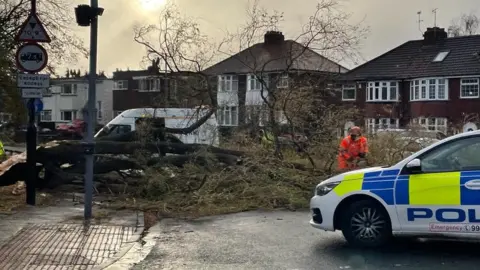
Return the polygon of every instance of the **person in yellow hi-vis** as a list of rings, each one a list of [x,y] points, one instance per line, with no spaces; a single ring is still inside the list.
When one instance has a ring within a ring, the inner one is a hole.
[[[4,148],[3,143],[0,139],[0,162],[4,162],[2,161],[6,160],[6,154]]]
[[[274,144],[274,139],[273,134],[269,132],[262,129],[260,132],[261,138],[261,142],[264,147],[272,147]]]

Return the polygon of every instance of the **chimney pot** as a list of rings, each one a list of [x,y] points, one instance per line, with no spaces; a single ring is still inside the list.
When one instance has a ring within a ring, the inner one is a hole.
[[[275,31],[268,31],[264,36],[264,44],[269,45],[278,45],[282,43],[285,39],[283,34],[281,33],[283,32]]]
[[[427,29],[423,35],[424,39],[424,44],[427,45],[432,45],[440,41],[442,41],[448,37],[448,35],[444,28],[434,27],[430,27],[432,28],[427,28]]]

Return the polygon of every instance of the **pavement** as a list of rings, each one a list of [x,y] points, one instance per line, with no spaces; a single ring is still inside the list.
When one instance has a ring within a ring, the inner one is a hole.
[[[6,215],[0,215],[0,269],[30,269],[101,269],[113,265],[120,259],[118,254],[126,254],[141,238],[143,231],[143,214],[134,212],[122,211],[109,212],[104,210],[94,209],[93,213],[102,213],[101,220],[97,219],[88,224],[83,223],[83,205],[65,199],[60,201],[59,205],[46,207],[29,206],[15,213]]]
[[[255,211],[228,215],[204,218],[188,221],[166,219],[150,229],[150,233],[155,234],[153,248],[146,258],[131,268],[136,270],[149,269],[264,269],[319,269],[323,270],[340,269],[390,270],[394,269],[437,270],[478,269],[478,251],[480,247],[479,242],[463,242],[399,238],[391,246],[380,249],[362,250],[349,247],[339,232],[326,232],[314,229],[308,224],[309,212],[290,212],[286,211],[268,212]]]

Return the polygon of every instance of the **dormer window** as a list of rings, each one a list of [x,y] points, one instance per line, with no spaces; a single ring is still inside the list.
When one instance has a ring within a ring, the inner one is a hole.
[[[442,62],[448,55],[450,51],[441,51],[443,52],[439,52],[434,59],[433,62]]]

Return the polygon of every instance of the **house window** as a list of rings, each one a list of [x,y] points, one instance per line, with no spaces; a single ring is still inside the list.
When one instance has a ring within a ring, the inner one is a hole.
[[[236,106],[225,106],[220,108],[217,112],[219,125],[224,126],[237,126],[238,124],[238,110]]]
[[[45,110],[41,111],[40,115],[41,117],[41,121],[52,121],[52,111],[50,110]]]
[[[222,92],[231,91],[238,91],[238,76],[232,75],[221,75],[223,76],[219,76],[218,90]]]
[[[266,90],[268,87],[268,76],[263,76],[249,75],[248,78],[248,91],[257,90],[259,91],[263,89]]]
[[[398,129],[399,127],[399,119],[397,118],[368,118],[367,117],[366,122],[367,131],[371,133],[374,133],[380,129]]]
[[[413,123],[419,125],[429,131],[440,132],[446,133],[447,131],[447,120],[446,118],[434,117],[427,117],[429,118],[424,117],[421,117],[413,119]]]
[[[446,79],[421,79],[417,80],[410,81],[410,101],[434,100],[447,100],[448,94],[448,86],[447,88],[448,80]]]
[[[398,94],[399,84],[398,82],[384,81],[378,81],[376,82],[368,82],[367,87],[367,101],[371,102],[380,101],[398,101]]]
[[[289,78],[288,74],[284,74],[280,76],[277,83],[277,88],[288,88],[289,86]]]
[[[443,52],[439,52],[434,59],[433,62],[441,62],[448,56],[449,52],[450,51],[441,51]]]
[[[114,84],[114,89],[112,90],[124,90],[128,89],[128,81],[126,80],[118,80],[120,81],[115,81]]]
[[[478,98],[479,96],[479,79],[477,78],[469,78],[467,79],[461,79],[461,90],[460,97],[463,98]]]
[[[64,95],[76,95],[77,93],[77,84],[63,84],[61,88],[61,94]]]
[[[161,80],[157,78],[149,78],[145,79],[139,79],[138,82],[139,85],[138,88],[139,91],[160,91],[161,85]]]
[[[355,84],[351,84],[353,85],[343,85],[342,88],[342,100],[347,101],[352,100],[356,100],[356,89]]]
[[[97,117],[98,119],[102,119],[103,118],[102,109],[102,101],[97,101]]]
[[[70,111],[61,111],[61,120],[64,121],[72,121],[76,119],[76,114],[77,112],[73,110],[68,110]]]

